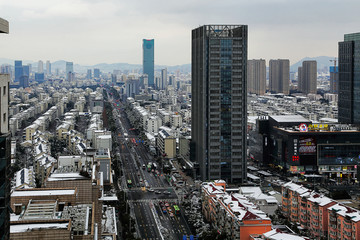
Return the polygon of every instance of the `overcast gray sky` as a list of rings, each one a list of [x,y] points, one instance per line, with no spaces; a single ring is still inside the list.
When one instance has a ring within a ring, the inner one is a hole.
[[[249,59],[258,58],[270,59],[275,58],[289,58],[292,64],[304,57],[337,56],[337,42],[343,39],[343,33],[360,32],[360,1],[355,0],[210,0],[49,0],[0,0],[0,16],[10,22],[10,35],[0,35],[0,57],[13,59],[55,61],[60,59],[86,65],[87,64],[123,62],[142,64],[142,52],[141,47],[143,38],[155,38],[155,64],[173,65],[191,63],[191,30],[203,24],[245,24],[249,25],[248,52]]]

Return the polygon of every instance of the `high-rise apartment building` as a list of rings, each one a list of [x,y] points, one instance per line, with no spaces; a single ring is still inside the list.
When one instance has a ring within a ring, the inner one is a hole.
[[[69,81],[73,80],[73,72],[74,74],[73,66],[73,62],[66,62],[66,70],[65,74],[66,76],[66,80]]]
[[[36,72],[40,73],[44,73],[43,61],[39,60],[38,63],[38,70],[37,68],[38,71]]]
[[[22,61],[20,60],[15,60],[14,66],[15,64],[15,68],[14,72],[15,70],[14,82],[20,82],[20,78],[23,74],[23,70]]]
[[[160,90],[168,89],[167,88],[168,83],[167,78],[167,69],[162,69],[161,72],[161,77],[158,88]]]
[[[305,94],[316,94],[317,92],[317,63],[315,60],[303,61],[301,69],[299,66],[298,79],[298,90]]]
[[[89,79],[93,78],[92,77],[92,71],[93,70],[89,69],[88,68],[86,78]]]
[[[46,73],[49,77],[51,74],[51,64],[49,60],[47,60],[46,63]]]
[[[192,134],[191,155],[199,165],[200,176],[203,181],[207,180],[222,179],[234,183],[240,183],[246,180],[247,120],[247,25],[205,25],[192,30]]]
[[[143,46],[142,44],[143,52],[143,74],[147,74],[148,76],[148,86],[151,87],[155,87],[154,82],[154,39],[143,39]]]
[[[8,108],[10,96],[9,98],[10,75],[6,74],[0,74],[0,235],[1,239],[7,240],[9,239],[10,225],[10,181],[12,177],[9,170],[10,166],[11,138],[10,139],[8,116],[9,111]],[[0,33],[9,33],[9,22],[1,18],[0,19]],[[20,73],[18,80],[19,82],[21,74]],[[21,60],[19,65],[22,65]],[[15,60],[15,66],[17,65]],[[22,70],[22,66],[20,69]]]
[[[343,42],[339,42],[338,55],[339,63],[338,67],[339,73],[338,112],[338,120],[340,123],[359,124],[360,122],[360,70],[359,66],[360,58],[360,31],[359,33],[345,34]]]
[[[256,59],[252,60],[248,60],[247,63],[247,86],[248,92],[260,95],[264,95],[266,91],[266,63],[264,59],[254,60]]]
[[[269,88],[271,92],[278,93],[282,93],[286,95],[290,94],[289,93],[290,69],[290,61],[287,59],[278,59],[276,60],[270,60],[269,63]]]

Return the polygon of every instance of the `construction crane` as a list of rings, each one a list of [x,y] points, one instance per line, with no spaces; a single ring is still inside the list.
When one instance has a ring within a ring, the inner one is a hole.
[[[329,60],[330,62],[334,62],[334,73],[336,73],[336,67],[337,59],[336,56],[333,60]]]

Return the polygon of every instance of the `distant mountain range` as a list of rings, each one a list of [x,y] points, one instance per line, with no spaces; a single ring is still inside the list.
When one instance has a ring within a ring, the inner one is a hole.
[[[108,72],[112,73],[114,69],[115,70],[119,70],[123,71],[127,70],[129,71],[136,70],[140,70],[143,66],[140,64],[118,63],[107,64],[109,63],[101,63],[94,65],[82,65],[74,63],[74,71],[80,73],[86,73],[87,69],[91,69],[98,68],[102,72],[108,73]],[[159,70],[167,68],[168,72],[174,72],[178,70],[182,72],[191,72],[191,64],[184,64],[182,65],[171,66],[161,65],[155,65],[155,70]],[[66,60],[58,60],[60,61],[51,62],[52,71],[55,71],[56,68],[60,70],[65,71],[66,65]],[[0,58],[0,64],[8,64],[14,66],[14,60],[12,59]],[[27,60],[23,60],[23,65],[28,64],[32,64],[33,69],[37,69],[38,62],[31,61]],[[44,62],[44,70],[46,67],[46,62]]]
[[[101,63],[94,65],[81,65],[74,63],[74,71],[80,73],[86,73],[87,69],[91,69],[98,68],[102,72],[111,73],[115,70],[119,70],[123,71],[127,70],[129,71],[136,70],[140,70],[143,66],[140,64],[118,63],[110,63],[112,64],[105,63]],[[333,62],[329,61],[334,59],[334,57],[322,56],[317,57],[306,57],[295,63],[290,66],[290,72],[297,72],[299,66],[301,66],[303,61],[308,60],[317,60],[317,66],[318,70],[329,69],[330,66],[333,66]],[[182,65],[171,66],[161,65],[155,65],[155,70],[159,70],[167,68],[169,73],[179,70],[182,72],[189,73],[191,72],[191,64],[184,64]],[[60,60],[51,63],[53,72],[57,68],[65,72],[66,61]],[[14,60],[12,59],[0,58],[0,64],[7,64],[14,65]],[[37,62],[27,60],[23,60],[23,64],[32,64],[35,71],[37,68]],[[44,69],[46,67],[44,61]]]
[[[320,57],[306,57],[295,63],[290,66],[290,71],[292,72],[296,72],[298,71],[298,67],[301,66],[303,61],[312,60],[316,60],[317,62],[317,69],[319,70],[323,70],[324,68],[329,69],[330,66],[334,66],[334,63],[329,61],[334,59],[334,57],[322,56],[318,56]]]

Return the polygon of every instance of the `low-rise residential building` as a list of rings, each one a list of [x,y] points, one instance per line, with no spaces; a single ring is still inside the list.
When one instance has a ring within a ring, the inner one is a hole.
[[[345,205],[306,188],[298,184],[288,182],[282,186],[282,209],[283,213],[292,223],[296,224],[309,232],[311,239],[328,239],[332,240],[339,239],[360,239],[360,211]]]
[[[175,137],[171,135],[171,129],[166,127],[161,127],[160,129],[156,141],[157,139],[157,148],[160,154],[165,157],[168,158],[172,158],[176,157],[176,139]]]
[[[228,194],[226,191],[226,183],[221,180],[213,182],[207,182],[202,184],[202,207],[203,213],[206,219],[211,222],[214,227],[220,232],[224,232],[232,239],[250,240],[252,234],[262,234],[271,230],[271,219],[262,211],[257,209],[257,206],[250,202],[244,195],[236,193],[234,194]]]

